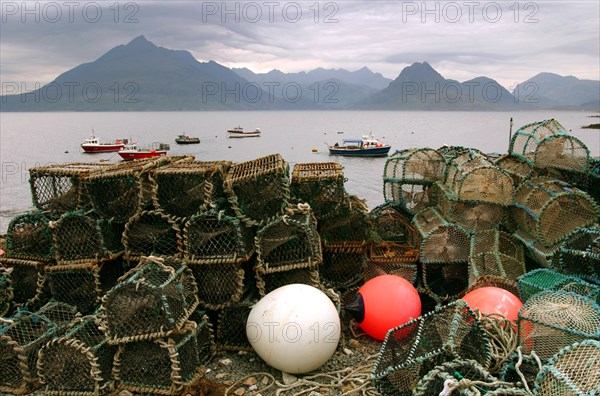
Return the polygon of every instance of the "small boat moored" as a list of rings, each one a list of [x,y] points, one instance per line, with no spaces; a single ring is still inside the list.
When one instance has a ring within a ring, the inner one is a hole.
[[[81,148],[87,153],[92,153],[113,152],[121,150],[128,143],[127,139],[118,139],[111,143],[100,142],[102,141],[94,135],[93,129],[91,135],[81,144]]]
[[[125,145],[123,149],[117,152],[125,161],[131,160],[149,158],[167,155],[167,151],[170,150],[170,146],[168,144],[155,142],[153,143],[151,148],[139,148],[136,143],[131,142]]]
[[[199,144],[200,142],[200,138],[198,137],[193,137],[189,136],[184,133],[185,134],[178,135],[178,137],[174,141],[178,144]]]
[[[240,126],[233,128],[234,129],[227,130],[228,136],[230,138],[237,138],[254,137],[258,137],[261,135],[261,131],[258,127],[253,131],[244,131],[242,127]]]
[[[328,146],[331,155],[359,156],[366,157],[382,157],[387,155],[391,148],[389,144],[382,143],[372,135],[364,135],[359,139],[344,139],[341,145],[337,143],[332,146]]]

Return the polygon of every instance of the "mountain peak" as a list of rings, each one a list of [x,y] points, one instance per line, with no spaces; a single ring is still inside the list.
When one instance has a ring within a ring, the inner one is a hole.
[[[131,49],[132,48],[140,49],[151,48],[157,48],[155,44],[146,39],[144,35],[139,35],[132,40],[127,44],[125,46]]]

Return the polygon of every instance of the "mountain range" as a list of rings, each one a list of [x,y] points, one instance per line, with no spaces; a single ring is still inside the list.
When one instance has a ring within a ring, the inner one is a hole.
[[[395,80],[391,80],[365,67],[353,72],[342,69],[316,69],[308,72],[286,73],[276,70],[265,73],[255,73],[246,68],[228,68],[213,61],[198,62],[189,51],[168,49],[154,45],[143,36],[138,36],[127,44],[116,46],[94,61],[82,64],[58,76],[54,81],[28,93],[0,96],[0,111],[90,111],[229,110],[334,109],[437,110],[494,110],[539,108],[600,110],[600,81],[582,80],[572,76],[562,76],[550,73],[541,73],[517,85],[512,93],[491,78],[483,76],[462,82],[445,78],[426,62],[417,62],[403,69]]]

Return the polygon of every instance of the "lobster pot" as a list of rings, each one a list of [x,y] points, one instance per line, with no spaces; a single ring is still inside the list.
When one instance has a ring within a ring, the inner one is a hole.
[[[10,258],[3,254],[0,258],[0,262],[8,268],[9,274],[9,283],[10,289],[7,289],[8,294],[11,298],[13,305],[31,307],[44,299],[46,290],[46,274],[45,269],[48,263],[41,261],[26,260]]]
[[[523,383],[523,377],[529,388],[533,390],[536,378],[541,368],[537,361],[538,358],[541,364],[547,363],[548,359],[541,359],[535,355],[537,359],[531,355],[524,355],[514,351],[508,358],[502,369],[501,380],[503,381],[515,383],[519,382]]]
[[[579,396],[600,394],[600,383],[597,375],[600,371],[600,342],[593,340],[585,340],[564,348],[550,360],[549,364],[543,367],[536,381],[534,394],[545,395],[570,395]]]
[[[25,394],[30,393],[39,386],[37,366],[38,352],[46,342],[57,336],[61,335],[65,325],[76,317],[76,312],[74,308],[64,304],[53,302],[46,305],[36,312],[21,311],[11,318],[12,322],[0,331],[0,387],[0,391],[12,394]]]
[[[479,321],[473,312],[463,300],[458,300],[388,331],[382,347],[381,352],[372,374],[373,381],[380,393],[385,396],[407,396],[412,395],[416,385],[423,376],[442,363],[455,359],[472,359],[478,361],[483,368],[488,367],[491,359],[490,350],[490,342]]]
[[[444,302],[453,300],[464,294],[469,285],[468,277],[469,275],[469,267],[468,262],[429,263],[422,263],[421,276],[421,283],[424,290],[427,294],[437,301]]]
[[[323,261],[321,245],[321,240],[316,228],[316,220],[309,208],[305,210],[289,210],[288,214],[276,218],[258,231],[255,238],[255,243],[257,255],[257,266],[264,272],[276,272],[302,268],[312,268],[319,264]]]
[[[142,211],[130,218],[125,227],[123,235],[123,242],[128,257],[135,261],[139,260],[142,256],[149,256],[153,255],[178,257],[182,252],[182,243],[181,232],[179,226],[172,217],[161,211]]]
[[[291,196],[309,204],[316,218],[320,220],[333,216],[345,205],[346,195],[344,187],[344,177],[342,165],[336,162],[322,162],[320,163],[297,163],[294,167],[292,173],[290,187],[290,192]]]
[[[96,220],[80,212],[67,212],[58,221],[52,222],[50,226],[54,243],[54,254],[56,262],[60,265],[71,264],[79,264],[95,260],[101,259],[106,255],[101,230]]]
[[[280,287],[290,284],[306,284],[320,289],[322,285],[320,281],[318,268],[295,268],[284,271],[272,272],[266,271],[259,267],[255,267],[255,271],[257,288],[261,297],[263,297],[272,291]]]
[[[8,314],[14,295],[14,291],[12,286],[11,275],[12,270],[6,268],[0,267],[0,317],[4,317]],[[1,325],[0,330],[1,332]]]
[[[119,283],[104,295],[101,306],[98,311],[98,316],[110,344],[118,344],[160,337],[164,337],[181,328],[198,304],[198,288],[191,270],[179,260],[148,257],[141,261],[139,265],[128,272],[120,279]]]
[[[343,289],[354,286],[364,281],[364,274],[368,260],[368,256],[363,248],[348,248],[332,249],[325,247],[323,253],[323,264],[318,267],[319,275],[322,283],[328,287]]]
[[[61,396],[69,394],[86,395],[92,396],[109,394],[113,391],[111,372],[115,353],[117,347],[109,345],[98,325],[94,316],[86,316],[73,321],[64,335],[48,342],[40,349],[37,367],[44,390],[44,394]]]
[[[469,201],[458,201],[455,197],[444,184],[438,182],[435,186],[437,190],[439,212],[450,222],[454,223],[462,227],[471,234],[481,231],[489,230],[497,227],[501,223],[505,216],[505,208],[500,205],[492,203],[485,203]]]
[[[565,183],[554,179],[538,178],[524,182],[519,188],[515,196],[514,208],[510,211],[512,219],[524,231],[538,238],[543,245],[549,247],[560,242],[570,233],[576,229],[594,225],[599,222],[600,211],[596,203],[588,194]]]
[[[101,219],[96,221],[97,222],[106,251],[109,257],[113,257],[121,254],[124,252],[125,248],[122,241],[123,234],[125,230],[125,223],[120,223],[109,220]]]
[[[417,383],[414,396],[424,396],[437,395],[441,389],[447,388],[447,384],[458,384],[460,380],[465,379],[469,381],[477,381],[480,383],[476,386],[459,386],[455,389],[454,394],[474,396],[487,395],[528,396],[529,394],[523,389],[510,387],[506,384],[499,384],[497,379],[493,376],[475,360],[470,360],[456,359],[437,366],[429,372]],[[480,386],[481,383],[490,384],[487,386]]]
[[[139,393],[173,395],[181,393],[184,386],[192,385],[203,375],[204,367],[200,364],[197,349],[197,327],[195,322],[188,321],[182,327],[168,336],[149,340],[143,340],[120,345],[114,357],[114,363],[112,373],[118,389]]]
[[[587,192],[595,199],[596,203],[600,204],[600,157],[596,157],[594,158],[590,158],[589,165],[590,170],[588,188]]]
[[[418,269],[418,261],[419,253],[418,248],[406,243],[385,242],[375,245],[371,245],[368,250],[368,255],[369,259],[364,271],[364,276],[365,280],[369,280],[379,275],[388,274],[400,276],[407,280],[412,284],[416,284]]]
[[[184,226],[183,235],[183,257],[188,262],[198,264],[215,264],[238,263],[248,261],[254,252],[254,229],[248,227],[236,217],[229,216],[222,211],[211,210],[191,216]]]
[[[52,235],[49,225],[50,219],[41,212],[37,211],[33,211],[14,217],[10,222],[7,230],[6,245],[6,252],[10,257],[31,260],[49,261],[54,258]]]
[[[85,182],[91,173],[105,169],[109,166],[108,164],[94,163],[70,163],[66,164],[53,164],[44,166],[34,167],[29,169],[30,179],[29,179],[34,205],[37,209],[57,215],[61,215],[68,212],[89,207],[90,203],[89,197],[85,188]]]
[[[195,310],[191,315],[189,320],[196,323],[196,336],[197,344],[198,362],[201,364],[205,364],[212,358],[216,351],[214,332],[208,316],[205,311],[199,310]]]
[[[384,198],[386,202],[392,202],[398,204],[406,213],[413,215],[419,211],[437,204],[437,199],[436,192],[432,183],[396,183],[388,181],[384,181]]]
[[[514,156],[510,154],[506,154],[494,159],[494,163],[502,170],[509,174],[512,178],[514,187],[516,188],[523,182],[533,177],[534,175],[534,170],[530,164],[526,161],[519,157]]]
[[[577,171],[585,173],[588,169],[589,151],[585,144],[575,137],[570,135],[560,123],[554,119],[550,119],[525,125],[515,132],[511,140],[509,149],[509,153],[524,160],[536,169],[555,168],[567,170]]]
[[[230,203],[237,216],[249,226],[260,226],[264,225],[278,214],[282,214],[288,203],[290,197],[289,182],[289,164],[278,154],[274,154],[246,162],[234,164],[230,169],[224,183],[224,188]]]
[[[543,291],[533,296],[525,302],[519,312],[518,319],[519,342],[525,354],[534,351],[542,358],[550,358],[563,348],[576,342],[580,342],[586,339],[600,339],[600,306],[587,298],[571,292],[557,291]]]
[[[96,310],[103,295],[101,287],[100,274],[100,265],[96,262],[88,262],[88,263],[64,265],[50,266],[46,268],[46,276],[52,298],[57,301],[69,304],[77,307],[78,311],[85,314],[89,314]]]
[[[433,183],[439,180],[443,180],[446,165],[444,157],[434,149],[428,148],[414,148],[397,151],[386,160],[383,178],[385,182],[400,183],[400,184],[416,182],[417,183]]]
[[[497,230],[488,230],[475,233],[471,239],[471,245],[469,259],[469,284],[476,282],[477,278],[487,275],[491,275],[504,277],[514,281],[520,276],[525,274],[524,249],[522,244],[510,234]]]
[[[416,214],[413,219],[413,224],[420,234],[421,238],[420,253],[420,263],[444,263],[467,262],[470,248],[470,239],[468,233],[461,227],[446,220],[436,208],[427,208]]]
[[[345,213],[338,213],[338,215],[329,219],[319,222],[319,232],[322,241],[325,248],[337,249],[339,251],[353,251],[364,250],[364,246],[370,238],[372,228],[372,224],[369,215],[368,208],[364,202],[355,196],[349,196],[349,212]]]
[[[176,160],[167,156],[162,156],[153,159],[130,161],[120,163],[92,172],[87,179],[86,188],[95,213],[102,219],[123,223],[127,222],[135,213],[152,205],[152,190],[149,178],[149,171]]]
[[[253,306],[258,301],[247,298],[229,307],[227,307],[219,311],[218,315],[215,339],[216,345],[218,350],[235,351],[253,351],[253,348],[249,342],[246,333],[246,323],[251,310]]]
[[[468,151],[463,154],[451,160],[447,166],[445,183],[455,200],[497,204],[503,206],[512,205],[514,193],[513,181],[509,174],[501,169],[487,158],[486,156],[476,152]]]
[[[450,161],[470,151],[473,155],[479,155],[486,156],[483,152],[477,149],[468,147],[448,145],[444,145],[436,150],[439,154],[443,156],[446,162]]]
[[[407,244],[413,247],[419,247],[421,242],[419,233],[411,223],[412,218],[402,210],[400,206],[391,202],[387,202],[376,207],[370,213],[371,222],[374,230],[381,240],[387,242],[393,242],[401,244]]]
[[[565,239],[560,248],[557,266],[561,272],[568,274],[579,274],[590,275],[600,277],[600,228],[583,228],[574,231]]]
[[[154,206],[175,217],[189,217],[201,211],[205,211],[212,207],[222,205],[225,198],[223,187],[223,182],[231,165],[229,161],[179,161],[156,169],[150,172],[153,183],[153,197]]]
[[[198,286],[198,298],[200,306],[204,309],[220,309],[233,304],[239,301],[244,291],[244,280],[245,272],[242,267],[242,263],[200,264],[188,263],[188,266],[191,270]]]
[[[548,268],[552,268],[556,265],[558,258],[560,243],[550,247],[544,246],[539,240],[539,239],[521,230],[513,234],[516,239],[523,243],[526,256],[539,265]]]
[[[533,296],[542,291],[548,290],[555,291],[564,291],[573,292],[585,297],[589,298],[597,303],[600,303],[600,286],[586,281],[575,276],[566,275],[549,269],[541,268],[529,272],[524,275],[518,280],[517,284],[522,301],[527,301]]]

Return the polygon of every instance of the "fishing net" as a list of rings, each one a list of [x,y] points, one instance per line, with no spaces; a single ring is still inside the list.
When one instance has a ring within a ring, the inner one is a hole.
[[[7,231],[6,245],[7,251],[6,253],[9,257],[30,260],[48,261],[54,258],[52,235],[49,226],[50,219],[41,212],[37,211],[33,211],[14,217],[10,222]]]
[[[368,259],[366,252],[362,249],[348,252],[347,249],[343,251],[332,249],[326,247],[323,251],[323,264],[318,266],[319,274],[322,283],[328,287],[340,289],[348,288],[363,282],[364,280],[364,273],[367,265]]]
[[[175,217],[187,217],[210,208],[223,205],[225,200],[223,188],[223,182],[231,165],[229,161],[180,161],[156,169],[150,172],[153,182],[153,196],[154,206]]]
[[[542,359],[533,352],[531,354],[525,355],[521,352],[521,347],[518,347],[517,350],[510,355],[503,368],[501,377],[502,381],[517,383],[517,382],[527,389],[533,389],[535,382],[537,376],[547,359]]]
[[[190,316],[189,320],[196,323],[196,334],[198,357],[198,362],[201,364],[205,364],[214,356],[216,349],[214,334],[213,328],[208,316],[205,311],[196,309]]]
[[[267,224],[256,233],[255,242],[257,257],[257,267],[265,273],[286,271],[301,268],[312,268],[322,263],[323,259],[320,238],[316,228],[316,220],[309,206],[300,204],[295,208],[291,207],[286,210],[286,214],[279,216]]]
[[[541,395],[571,395],[575,396],[592,395],[600,394],[600,382],[598,374],[600,371],[600,342],[593,340],[586,340],[566,347],[562,350],[550,360],[549,364],[543,367],[536,381],[535,393]]]
[[[136,261],[143,256],[179,256],[182,251],[182,243],[181,234],[179,226],[172,217],[161,211],[142,211],[131,217],[125,226],[125,230],[123,234],[123,242],[129,259]]]
[[[437,201],[436,191],[432,184],[428,183],[424,184],[420,183],[395,183],[387,181],[384,181],[384,198],[386,202],[392,202],[400,205],[403,210],[412,215],[423,209],[436,205]]]
[[[5,254],[0,257],[0,262],[8,268],[10,272],[10,288],[9,292],[14,306],[26,306],[31,307],[36,305],[44,299],[46,292],[46,274],[45,269],[47,262],[8,258]]]
[[[417,213],[413,219],[413,224],[420,234],[421,238],[420,255],[420,263],[440,263],[467,262],[469,256],[470,244],[470,239],[467,232],[461,227],[446,220],[436,208],[427,208]]]
[[[471,245],[469,259],[469,283],[472,284],[480,277],[487,275],[492,275],[504,277],[514,281],[520,276],[525,274],[524,249],[522,244],[518,241],[510,234],[497,230],[488,230],[475,233],[471,239]]]
[[[108,253],[109,258],[118,256],[124,253],[125,248],[122,241],[123,234],[125,230],[125,224],[103,219],[97,220],[97,222],[104,245],[104,247]]]
[[[576,229],[598,224],[600,211],[598,206],[588,194],[576,188],[571,188],[569,184],[554,179],[536,178],[525,182],[518,188],[515,197],[514,207],[510,211],[512,219],[526,232],[538,238],[539,242],[549,247],[562,241],[568,234]]]
[[[321,284],[319,274],[319,270],[316,268],[296,268],[283,271],[273,272],[266,271],[260,267],[255,267],[256,283],[259,294],[262,297],[274,290],[280,287],[290,284],[304,284],[312,286],[316,288],[321,288]]]
[[[512,204],[514,192],[513,181],[509,174],[498,167],[485,156],[478,152],[468,151],[449,161],[447,166],[445,183],[448,187],[455,199],[461,201],[471,201],[483,203],[491,203],[506,206]]]
[[[509,149],[509,153],[526,161],[535,168],[543,169],[546,168],[554,168],[584,172],[588,170],[589,149],[580,140],[570,135],[560,123],[554,119],[550,119],[525,125],[516,131],[512,138]]]
[[[59,265],[72,264],[78,264],[101,259],[106,255],[106,252],[100,228],[96,220],[80,212],[69,212],[62,215],[59,220],[50,223],[50,227],[54,243],[54,253],[56,261]]]
[[[316,218],[320,220],[333,216],[345,203],[346,193],[344,187],[344,177],[342,165],[336,162],[323,162],[319,163],[297,163],[293,168],[290,185],[290,192],[291,196],[309,204]]]
[[[418,247],[407,243],[387,242],[383,242],[379,244],[369,246],[368,253],[369,259],[364,271],[364,276],[365,280],[369,280],[379,275],[388,274],[400,276],[407,280],[412,284],[416,283],[418,271],[418,260],[419,254]]]
[[[94,316],[86,316],[75,319],[69,326],[65,334],[46,343],[40,350],[37,365],[37,369],[43,386],[44,394],[61,396],[69,394],[73,395],[90,396],[109,394],[113,391],[111,373],[116,347],[108,344]]]
[[[404,396],[412,395],[413,390],[420,379],[437,366],[454,359],[473,359],[485,368],[490,364],[490,346],[488,338],[475,314],[463,300],[458,300],[388,331],[377,362],[372,374],[373,381],[383,396]]]
[[[29,169],[30,179],[29,179],[33,200],[34,206],[40,210],[49,212],[58,215],[68,212],[88,207],[90,203],[85,186],[86,179],[92,173],[108,167],[108,164],[95,163],[68,163],[66,164],[53,164],[44,166],[34,167]]]
[[[289,181],[289,165],[278,153],[250,161],[233,164],[224,182],[224,188],[230,203],[238,218],[250,226],[261,226],[265,224],[277,215],[282,214],[287,205],[290,198]]]
[[[215,338],[215,342],[218,350],[235,351],[253,351],[253,348],[249,342],[246,333],[246,323],[251,310],[257,300],[247,296],[245,299],[229,307],[223,308],[218,314]]]
[[[525,249],[526,256],[540,266],[552,268],[556,265],[558,258],[560,243],[550,247],[544,246],[537,237],[533,236],[522,230],[514,232],[514,237],[522,243]]]
[[[484,287],[495,287],[504,289],[516,296],[519,297],[520,295],[517,284],[514,280],[510,280],[505,277],[501,276],[491,275],[484,275],[476,278],[475,282],[471,283],[466,293],[465,294],[470,292],[470,291]]]
[[[0,266],[0,317],[4,317],[8,314],[14,295],[11,278],[12,269]]]
[[[556,265],[560,271],[569,274],[582,274],[600,277],[600,228],[582,228],[576,230],[569,234],[560,247],[559,256]]]
[[[469,267],[468,262],[431,263],[422,263],[421,274],[421,285],[426,293],[438,301],[445,302],[453,300],[464,294],[469,285]]]
[[[588,189],[587,192],[595,199],[596,203],[600,204],[600,157],[596,157],[594,158],[590,158],[589,164],[589,168],[590,168]]]
[[[223,211],[212,210],[194,215],[186,222],[183,232],[183,257],[188,262],[196,264],[209,264],[232,263],[248,261],[254,252],[254,229],[247,226],[236,217],[229,216]]]
[[[400,206],[391,202],[387,202],[374,208],[370,213],[371,223],[379,241],[394,242],[402,244],[406,243],[414,247],[420,247],[420,236],[418,232],[411,223],[412,217],[403,211]]]
[[[478,396],[483,395],[492,395],[496,396],[503,395],[517,396],[519,395],[528,396],[529,394],[525,390],[514,387],[514,384],[500,381],[492,375],[475,360],[456,359],[437,366],[424,376],[417,384],[414,393],[415,396],[446,395]]]
[[[5,392],[13,394],[27,394],[40,386],[36,367],[38,352],[46,342],[60,335],[66,325],[76,317],[76,308],[57,302],[51,302],[42,307],[39,311],[34,313],[27,311],[20,311],[9,319],[9,324],[0,331],[0,392]]]
[[[525,353],[535,352],[542,358],[549,359],[564,347],[589,338],[599,339],[600,335],[600,307],[589,299],[572,292],[556,291],[542,291],[529,298],[519,312],[518,323],[520,343]]]
[[[533,296],[538,293],[545,290],[562,291],[573,292],[600,303],[600,286],[586,281],[575,276],[565,275],[549,269],[541,268],[528,272],[519,279],[517,284],[522,301],[526,301]]]
[[[242,263],[235,262],[231,263],[223,263],[201,264],[188,263],[188,267],[191,269],[198,286],[198,297],[200,306],[204,309],[220,309],[233,304],[239,301],[244,291],[244,282],[245,272],[242,267]]]
[[[447,220],[460,226],[470,233],[474,233],[495,228],[502,222],[505,216],[505,208],[500,205],[492,203],[485,203],[470,201],[461,201],[456,198],[444,184],[437,182],[435,186],[438,198],[438,207],[439,211]]]
[[[524,181],[531,178],[534,174],[534,170],[530,164],[526,161],[519,157],[514,156],[510,154],[505,154],[494,160],[494,162],[499,168],[503,170],[510,175],[513,181],[514,188],[516,188]]]
[[[342,252],[353,252],[364,251],[366,244],[372,239],[372,225],[369,213],[368,208],[364,202],[355,196],[349,196],[349,211],[346,213],[338,213],[333,217],[319,222],[319,232],[324,248],[331,250],[336,250]]]
[[[164,337],[119,345],[115,355],[112,373],[118,389],[128,390],[134,392],[156,394],[173,395],[181,393],[183,387],[193,384],[201,377],[205,368],[200,364],[197,349],[197,326],[195,322],[188,321],[182,324],[181,328],[170,334],[168,338]]]
[[[444,173],[446,164],[443,156],[435,150],[430,148],[414,148],[397,151],[386,160],[383,178],[384,182],[403,184],[415,182],[421,184],[432,183],[439,180],[443,180]]]
[[[486,156],[483,152],[477,149],[468,147],[460,146],[449,145],[445,145],[435,150],[443,156],[446,162],[450,161],[459,156],[469,152],[473,153],[475,155],[479,155]]]
[[[102,328],[111,344],[118,344],[160,337],[164,337],[181,328],[198,304],[198,288],[191,270],[179,260],[153,257],[145,257],[139,265],[128,272],[121,278],[118,284],[104,295],[101,306],[97,312],[99,319],[102,323]]]

